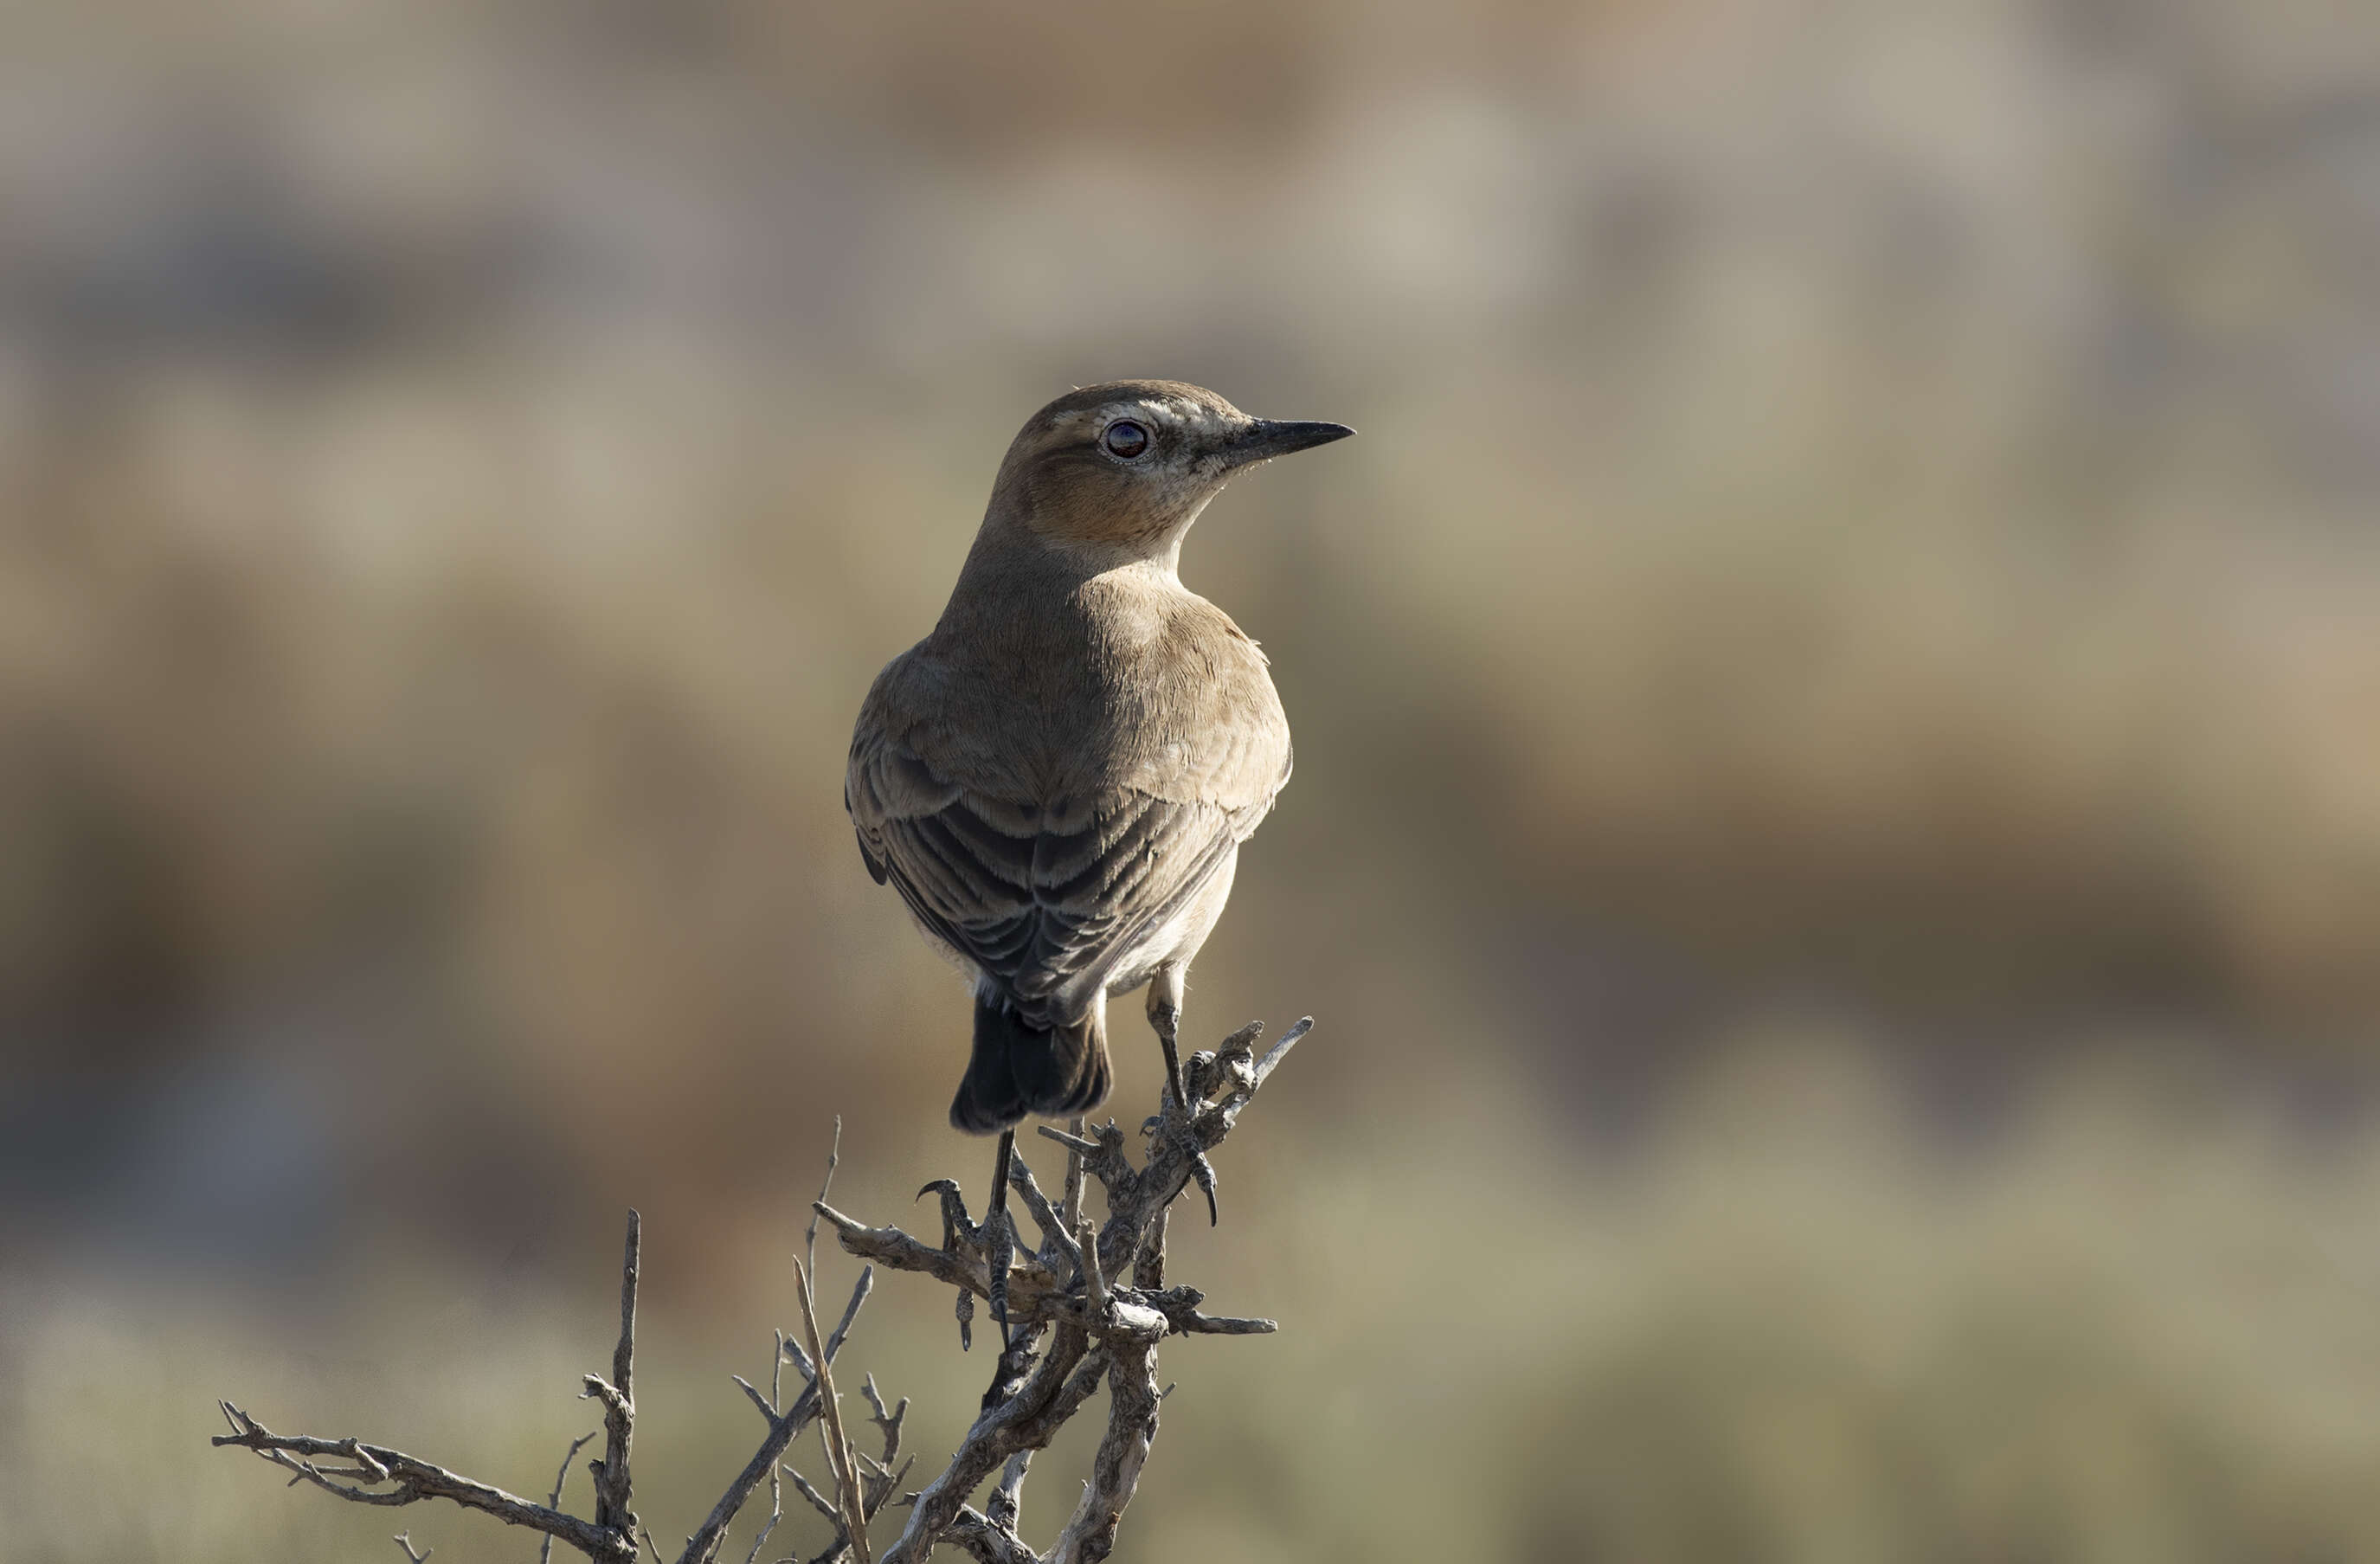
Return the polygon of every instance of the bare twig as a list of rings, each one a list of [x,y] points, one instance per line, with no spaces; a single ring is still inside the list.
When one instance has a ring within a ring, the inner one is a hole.
[[[831,1191],[832,1179],[839,1165],[840,1144],[843,1123],[841,1115],[837,1114],[833,1121],[833,1128],[826,1170],[817,1199],[823,1202]],[[816,1243],[819,1218],[815,1209],[805,1234],[805,1258],[808,1268],[812,1275],[816,1274]]]
[[[994,1525],[1013,1534],[1021,1525],[1022,1486],[1029,1471],[1033,1451],[1024,1450],[1011,1456],[1004,1466],[1002,1476],[987,1504],[986,1517]]]
[[[601,1430],[592,1430],[573,1441],[558,1468],[555,1483],[548,1502],[548,1508],[558,1509],[562,1492],[566,1481],[570,1466],[580,1449],[598,1436]],[[553,1536],[552,1533],[547,1533],[540,1545],[540,1564],[550,1564]]]
[[[1043,1232],[1038,1251],[1020,1251],[1006,1276],[1011,1328],[991,1393],[945,1468],[917,1494],[901,1495],[915,1459],[901,1450],[908,1400],[889,1408],[871,1374],[862,1385],[882,1454],[855,1449],[833,1388],[832,1366],[872,1287],[876,1263],[929,1276],[957,1289],[963,1334],[976,1297],[989,1294],[996,1234],[970,1221],[956,1183],[937,1180],[919,1192],[941,1194],[941,1245],[933,1248],[896,1228],[871,1228],[826,1204],[840,1155],[840,1121],[795,1271],[803,1335],[777,1332],[767,1395],[738,1375],[732,1377],[768,1425],[760,1445],[687,1542],[677,1564],[713,1564],[727,1530],[765,1476],[771,1507],[745,1559],[756,1564],[783,1519],[782,1482],[788,1479],[833,1530],[813,1564],[872,1564],[868,1523],[897,1502],[909,1506],[908,1520],[880,1564],[920,1564],[939,1543],[959,1547],[981,1564],[1090,1564],[1108,1558],[1154,1442],[1161,1400],[1157,1349],[1169,1334],[1251,1335],[1276,1330],[1273,1320],[1205,1315],[1198,1289],[1166,1283],[1167,1213],[1257,1090],[1313,1024],[1306,1018],[1259,1057],[1255,1023],[1185,1062],[1183,1088],[1193,1110],[1150,1139],[1143,1164],[1134,1167],[1116,1122],[1040,1131],[1070,1152],[1064,1186],[1053,1206],[1020,1158],[1012,1162],[1008,1183]],[[637,1564],[646,1549],[662,1564],[661,1548],[632,1509],[635,1332],[640,1269],[640,1218],[630,1211],[621,1275],[621,1324],[609,1376],[584,1375],[585,1396],[602,1404],[603,1426],[573,1441],[543,1505],[386,1447],[353,1439],[276,1435],[230,1401],[219,1403],[232,1431],[213,1443],[246,1449],[302,1482],[358,1503],[395,1507],[440,1498],[540,1533],[540,1564],[558,1539],[601,1564]],[[1030,1461],[1105,1381],[1110,1415],[1080,1501],[1048,1555],[1038,1558],[1016,1532]],[[845,1252],[867,1259],[835,1329],[821,1338],[815,1294],[815,1242],[820,1221],[832,1225]],[[594,1461],[595,1518],[582,1521],[559,1508],[572,1461],[601,1433],[606,1448]],[[834,1492],[824,1496],[781,1458],[810,1423],[820,1421]],[[1088,1179],[1106,1191],[1107,1220],[1095,1224],[1085,1212]],[[965,1501],[996,1470],[1002,1474],[982,1512]],[[787,1405],[782,1370],[790,1360],[807,1381]],[[403,1532],[395,1539],[412,1564],[430,1557]]]
[[[845,1520],[838,1504],[819,1492],[798,1471],[788,1465],[782,1468],[783,1474],[792,1480],[798,1493],[836,1529],[838,1537],[844,1535]]]
[[[819,1341],[819,1305],[808,1279],[818,1272],[819,1215],[835,1181],[835,1166],[843,1158],[843,1117],[835,1117],[835,1143],[826,1154],[826,1177],[811,1207],[809,1232],[802,1238],[808,1259],[792,1263],[795,1299],[802,1308],[802,1331],[810,1340],[807,1352],[778,1332],[778,1360],[791,1348],[810,1378],[805,1398],[826,1412],[826,1426],[818,1434],[826,1443],[826,1463],[835,1478],[838,1505],[828,1505],[794,1466],[778,1466],[768,1473],[773,1508],[782,1506],[776,1486],[779,1473],[793,1479],[793,1485],[835,1525],[835,1537],[823,1558],[850,1546],[868,1564],[867,1518],[872,1510],[851,1455],[850,1438],[843,1433],[843,1403],[835,1396],[833,1363],[876,1279],[876,1267],[864,1267],[833,1335]],[[867,1396],[885,1431],[885,1461],[900,1447],[900,1423],[910,1412],[905,1400],[888,1420],[874,1376],[868,1376]]]
[[[873,1285],[874,1271],[864,1267],[834,1332],[825,1342],[823,1358],[815,1359],[787,1338],[780,1338],[780,1356],[793,1355],[810,1383],[788,1409],[776,1416],[758,1449],[734,1479],[688,1542],[679,1564],[710,1564],[736,1514],[764,1476],[775,1484],[778,1465],[783,1453],[818,1413],[822,1369],[840,1349]],[[831,1153],[826,1180],[830,1184],[839,1155],[839,1132],[836,1151]],[[772,1492],[772,1508],[781,1512],[781,1495]]]
[[[1051,1244],[1067,1231],[1065,1222],[1043,1194],[1021,1153],[1014,1153],[1010,1164],[1010,1186],[1024,1201],[1044,1237],[1038,1257],[1046,1267],[1053,1264]]]
[[[1272,1321],[1202,1315],[1196,1289],[1165,1287],[1165,1214],[1195,1176],[1198,1153],[1220,1144],[1254,1095],[1313,1024],[1305,1017],[1260,1058],[1254,1050],[1263,1026],[1253,1023],[1191,1061],[1186,1093],[1196,1106],[1183,1134],[1153,1135],[1145,1165],[1135,1170],[1124,1153],[1124,1135],[1111,1121],[1086,1136],[1081,1126],[1039,1132],[1080,1158],[1081,1173],[1099,1180],[1107,1192],[1110,1218],[1096,1232],[1085,1222],[1078,1237],[1060,1219],[1045,1225],[1047,1264],[1023,1263],[1008,1279],[1008,1309],[1013,1323],[1051,1322],[1057,1332],[1031,1375],[979,1417],[944,1473],[918,1495],[905,1534],[885,1555],[884,1564],[912,1564],[946,1538],[983,1558],[1011,1559],[1014,1531],[966,1509],[963,1498],[1004,1460],[1039,1447],[1105,1376],[1111,1381],[1111,1420],[1086,1495],[1052,1558],[1105,1558],[1158,1425],[1155,1344],[1167,1333],[1262,1334],[1276,1328]],[[989,1291],[961,1227],[948,1219],[955,1186],[947,1193],[945,1246],[931,1250],[895,1228],[873,1228],[822,1206],[846,1250],[901,1269],[916,1270],[977,1293]],[[1060,1254],[1075,1264],[1077,1281],[1062,1290],[1051,1267]],[[1012,1173],[1012,1187],[1026,1194],[1031,1175]],[[1110,1283],[1129,1273],[1135,1287]]]
[[[872,1518],[892,1500],[894,1495],[900,1492],[915,1464],[916,1457],[912,1455],[904,1459],[900,1467],[886,1473],[880,1480],[880,1486],[869,1500],[869,1513]]]
[[[1168,1231],[1170,1221],[1170,1209],[1159,1213],[1144,1238],[1134,1266],[1134,1283],[1145,1289],[1162,1289],[1165,1284]]]
[[[353,1502],[396,1507],[431,1498],[442,1498],[551,1535],[599,1560],[624,1560],[634,1557],[634,1545],[619,1534],[387,1447],[344,1439],[276,1435],[233,1403],[219,1402],[235,1433],[213,1437],[215,1446],[239,1446],[297,1474],[294,1481],[308,1481]],[[354,1462],[354,1466],[326,1471],[304,1458],[332,1456]],[[364,1486],[334,1481],[344,1475]],[[372,1491],[381,1484],[391,1485],[386,1491]]]
[[[734,1519],[750,1495],[785,1450],[817,1414],[817,1387],[814,1380],[776,1421],[745,1468],[735,1477],[680,1556],[681,1564],[710,1564]]]
[[[1110,1302],[1109,1289],[1098,1251],[1096,1230],[1089,1219],[1085,1218],[1077,1239],[1068,1244],[1076,1261],[1086,1290],[1087,1300],[1093,1311],[1105,1311]]]
[[[856,1465],[840,1413],[839,1400],[834,1391],[830,1364],[831,1355],[821,1344],[808,1270],[797,1261],[795,1266],[803,1325],[820,1372],[813,1387],[826,1421],[822,1433],[849,1538],[863,1564],[873,1564],[867,1535],[864,1502]]]
[[[1042,1448],[1097,1387],[1107,1362],[1079,1327],[1062,1323],[1043,1358],[1017,1392],[996,1408],[980,1414],[943,1473],[921,1491],[901,1538],[885,1553],[883,1564],[918,1564],[950,1527],[967,1495],[1011,1455],[1022,1449]]]
[[[1067,1169],[1059,1206],[1062,1226],[1070,1231],[1082,1214],[1085,1180],[1084,1160],[1085,1146],[1068,1146],[1069,1153]],[[1069,1121],[1069,1130],[1079,1143],[1085,1121],[1083,1116],[1077,1115]]]
[[[1036,1555],[1013,1533],[1001,1528],[981,1512],[962,1504],[942,1540],[964,1549],[980,1564],[1040,1564]]]
[[[1196,1288],[1179,1286],[1160,1291],[1135,1289],[1130,1293],[1134,1300],[1155,1309],[1167,1319],[1171,1332],[1177,1334],[1250,1335],[1274,1333],[1279,1324],[1271,1319],[1208,1315],[1197,1312],[1206,1296]]]
[[[601,1400],[604,1407],[605,1451],[593,1467],[596,1488],[595,1525],[604,1530],[633,1535],[638,1524],[630,1505],[632,1489],[630,1467],[634,1416],[633,1376],[636,1316],[639,1276],[640,1217],[632,1209],[628,1216],[621,1286],[621,1328],[613,1361],[613,1377],[608,1384],[594,1374],[584,1376],[586,1394]]]
[[[970,1296],[990,1297],[987,1265],[981,1254],[929,1247],[896,1227],[872,1228],[820,1202],[818,1213],[838,1230],[840,1242],[846,1252],[900,1269],[922,1272],[965,1291]],[[1011,1324],[1027,1324],[1046,1317],[1048,1301],[1057,1288],[1056,1280],[1034,1254],[1021,1250],[1008,1277],[1008,1303]]]
[[[1111,1408],[1109,1428],[1094,1458],[1092,1481],[1087,1485],[1075,1511],[1049,1555],[1048,1564],[1087,1564],[1109,1558],[1124,1509],[1130,1502],[1157,1431],[1160,1393],[1156,1386],[1157,1354],[1154,1340],[1129,1349],[1119,1342],[1108,1376]]]
[[[823,1374],[841,1349],[862,1304],[872,1291],[875,1272],[872,1267],[865,1267],[855,1284],[852,1295],[834,1330],[826,1340],[824,1355],[820,1361],[820,1372]]]
[[[908,1398],[903,1397],[897,1407],[889,1412],[871,1375],[865,1376],[862,1392],[871,1407],[871,1421],[881,1431],[883,1445],[882,1461],[888,1464],[899,1455],[904,1425],[910,1403]]]
[[[1062,1131],[1053,1126],[1045,1124],[1038,1127],[1038,1132],[1041,1136],[1068,1148],[1079,1156],[1096,1156],[1100,1148],[1098,1143],[1086,1137],[1082,1133],[1082,1119],[1078,1116],[1070,1124],[1070,1131]]]
[[[399,1546],[412,1564],[421,1564],[435,1551],[434,1547],[421,1549],[417,1551],[411,1542],[408,1531],[397,1534],[391,1539]]]
[[[782,1489],[775,1473],[771,1473],[771,1512],[758,1533],[747,1553],[746,1564],[756,1564],[768,1540],[783,1519]]]
[[[740,1388],[766,1422],[773,1424],[780,1413],[771,1398],[763,1396],[751,1383],[739,1375],[731,1374],[731,1380]]]
[[[746,1564],[758,1564],[759,1555],[783,1518],[782,1478],[773,1466],[769,1474],[771,1504],[770,1515],[758,1533],[747,1553]],[[762,1410],[772,1430],[782,1407],[782,1376],[785,1360],[783,1333],[780,1330],[773,1333],[771,1371],[771,1390]],[[736,1376],[738,1385],[743,1385],[755,1400],[759,1401],[758,1392]]]

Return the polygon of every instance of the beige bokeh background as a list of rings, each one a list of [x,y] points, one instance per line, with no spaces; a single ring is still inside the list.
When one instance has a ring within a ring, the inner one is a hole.
[[[989,1170],[941,1117],[964,1048],[965,996],[861,870],[839,806],[841,752],[865,682],[937,612],[1013,429],[1067,385],[1130,373],[1196,380],[1268,416],[1345,419],[1364,437],[1244,478],[1191,537],[1184,572],[1269,649],[1301,762],[1196,976],[1192,1030],[1321,1018],[1221,1158],[1225,1229],[1183,1235],[1178,1271],[1282,1335],[1187,1344],[1123,1554],[1131,1559],[2183,1560],[2380,1558],[2380,27],[2353,6],[2088,0],[1545,5],[240,4],[20,6],[0,26],[0,1551],[19,1561],[378,1558],[400,1523],[450,1561],[528,1558],[524,1538],[457,1514],[343,1508],[204,1446],[224,1394],[281,1428],[370,1435],[541,1494],[604,1352],[620,1211],[645,1211],[649,1287],[640,1506],[665,1539],[689,1530],[755,1433],[738,1392],[793,1312],[787,1260],[839,1112],[845,1208],[902,1221],[925,1178]],[[918,1448],[947,1449],[989,1365],[958,1354],[945,1294],[887,1278],[847,1360],[916,1400]],[[1122,1105],[1145,1112],[1158,1071],[1135,1023],[1121,1030]],[[1075,1491],[1062,1453],[1027,1499],[1042,1541]]]

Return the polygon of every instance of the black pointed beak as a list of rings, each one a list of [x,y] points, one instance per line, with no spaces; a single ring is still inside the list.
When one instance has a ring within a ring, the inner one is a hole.
[[[1233,467],[1309,449],[1351,436],[1357,431],[1347,426],[1331,422],[1257,419],[1232,441],[1227,455]]]

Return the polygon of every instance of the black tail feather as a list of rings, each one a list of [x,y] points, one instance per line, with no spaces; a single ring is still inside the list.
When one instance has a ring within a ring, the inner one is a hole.
[[[1096,1006],[1076,1023],[1050,1029],[1038,1029],[1003,1003],[978,1000],[971,1061],[950,1109],[953,1126],[970,1133],[992,1134],[1014,1125],[1028,1115],[1064,1117],[1089,1111],[1106,1098],[1112,1080],[1104,1031],[1103,1008]]]

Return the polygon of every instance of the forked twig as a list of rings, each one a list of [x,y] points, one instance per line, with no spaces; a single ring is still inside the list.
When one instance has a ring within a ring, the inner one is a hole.
[[[600,1430],[591,1430],[572,1442],[557,1470],[555,1482],[547,1507],[558,1510],[562,1490],[565,1485],[570,1466],[580,1449],[598,1436]],[[548,1532],[541,1541],[539,1564],[550,1564],[554,1534]]]
[[[873,1564],[866,1532],[866,1519],[856,1463],[843,1424],[838,1399],[832,1386],[830,1361],[820,1338],[808,1272],[798,1260],[795,1265],[802,1321],[812,1356],[818,1364],[818,1377],[814,1383],[824,1415],[823,1436],[837,1487],[837,1497],[850,1542],[864,1564]]]
[[[1010,1181],[1043,1233],[1038,1251],[1019,1251],[1006,1279],[1012,1331],[1001,1381],[943,1470],[921,1490],[901,1498],[910,1516],[880,1564],[917,1564],[944,1542],[985,1564],[1087,1564],[1108,1557],[1151,1449],[1159,1423],[1158,1347],[1168,1335],[1259,1335],[1277,1329],[1273,1320],[1204,1315],[1198,1289],[1166,1283],[1166,1214],[1261,1086],[1313,1024],[1305,1017],[1259,1057],[1256,1023],[1184,1062],[1188,1121],[1151,1138],[1142,1165],[1134,1167],[1116,1122],[1039,1131],[1069,1152],[1066,1179],[1053,1206],[1018,1157]],[[818,1223],[832,1225],[846,1253],[956,1287],[963,1328],[977,1297],[990,1295],[990,1235],[968,1220],[955,1184],[938,1180],[944,1231],[937,1248],[893,1228],[871,1228],[826,1204],[840,1152],[841,1119],[795,1270],[802,1334],[775,1333],[768,1393],[732,1376],[767,1425],[761,1443],[687,1541],[677,1564],[713,1564],[728,1529],[765,1477],[771,1484],[771,1509],[746,1558],[755,1564],[782,1521],[784,1479],[830,1523],[834,1537],[811,1564],[875,1564],[868,1523],[895,1502],[915,1460],[901,1453],[907,1399],[889,1409],[871,1374],[862,1388],[883,1447],[876,1458],[855,1449],[833,1386],[834,1363],[874,1283],[874,1263],[862,1267],[836,1328],[821,1337],[815,1295]],[[549,1564],[557,1539],[600,1564],[664,1563],[658,1544],[633,1510],[631,1472],[637,1407],[634,1372],[642,1224],[631,1210],[624,1246],[618,1335],[608,1376],[585,1375],[583,1396],[601,1403],[603,1425],[571,1443],[543,1505],[393,1449],[355,1439],[277,1435],[229,1400],[219,1403],[231,1431],[212,1443],[246,1449],[301,1482],[357,1503],[393,1507],[440,1498],[540,1533],[540,1564]],[[1105,1382],[1110,1417],[1079,1502],[1049,1553],[1038,1556],[1017,1533],[1030,1460]],[[811,1422],[820,1422],[834,1494],[822,1495],[781,1458]],[[560,1509],[572,1461],[601,1434],[604,1452],[593,1461],[594,1518],[581,1519]],[[1094,1225],[1083,1209],[1088,1180],[1105,1190],[1108,1219]],[[965,1501],[995,1471],[1002,1476],[981,1512]],[[790,1361],[806,1381],[788,1405],[782,1375]],[[406,1532],[394,1537],[411,1564],[429,1558]]]

